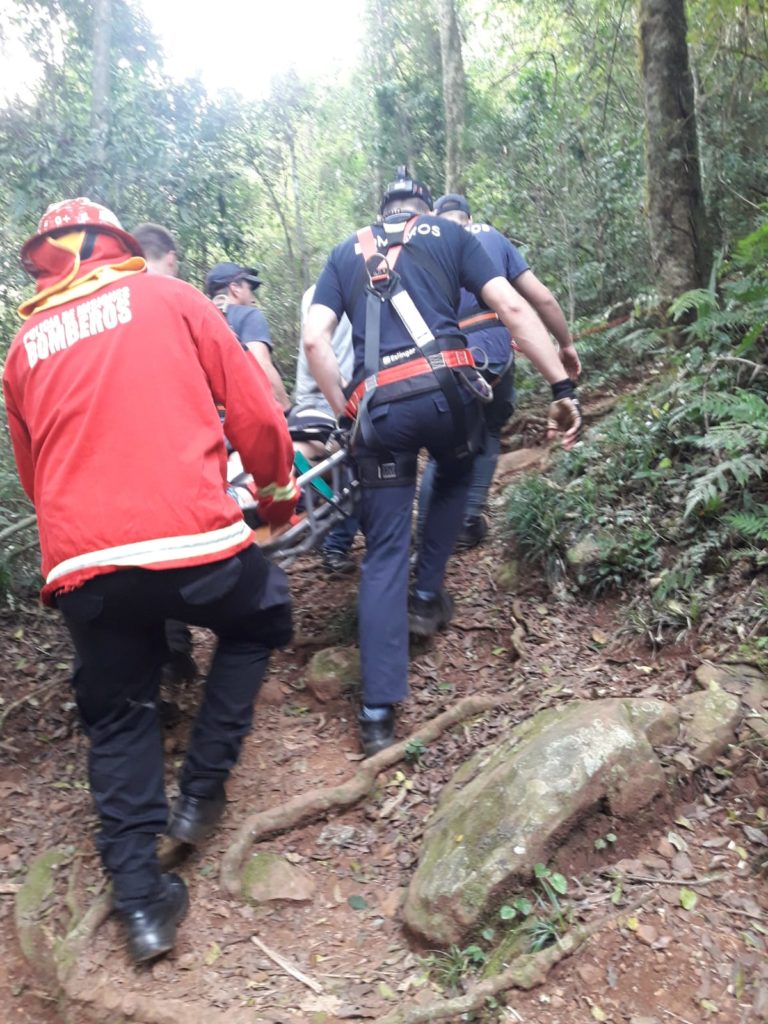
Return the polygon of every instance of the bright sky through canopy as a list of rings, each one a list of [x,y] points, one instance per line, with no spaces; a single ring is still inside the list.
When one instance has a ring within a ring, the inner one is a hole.
[[[165,69],[176,79],[198,74],[209,91],[231,88],[252,99],[268,94],[270,79],[293,68],[301,78],[329,77],[352,65],[357,56],[362,28],[363,0],[254,0],[227,0],[223,3],[190,4],[187,0],[143,0],[144,10],[166,54]]]

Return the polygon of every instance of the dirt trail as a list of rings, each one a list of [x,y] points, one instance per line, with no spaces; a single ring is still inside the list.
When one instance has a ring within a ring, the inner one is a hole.
[[[692,671],[700,661],[694,642],[654,655],[621,631],[621,605],[556,604],[532,584],[513,600],[494,586],[499,547],[491,544],[453,559],[447,585],[458,598],[455,623],[433,643],[413,649],[411,696],[402,709],[397,731],[403,736],[465,696],[497,694],[508,702],[506,711],[472,720],[430,744],[418,764],[404,763],[380,776],[375,794],[354,808],[262,842],[258,848],[280,852],[310,875],[316,889],[311,900],[255,907],[228,898],[219,887],[220,859],[244,816],[320,786],[341,782],[352,774],[359,760],[354,694],[320,705],[304,688],[303,671],[313,652],[329,642],[353,643],[355,580],[322,576],[310,558],[291,569],[297,609],[297,643],[277,656],[258,707],[256,724],[229,788],[229,804],[221,831],[182,866],[193,904],[173,955],[148,968],[130,968],[114,921],[102,926],[79,980],[90,989],[136,990],[149,999],[183,1001],[186,1023],[209,1020],[285,1022],[377,1019],[417,992],[436,997],[419,958],[427,952],[409,943],[399,921],[399,905],[418,856],[421,833],[443,785],[468,755],[538,709],[576,698],[636,695],[671,697],[692,690]],[[509,993],[504,1020],[557,1024],[577,1022],[768,1022],[765,886],[752,870],[766,810],[765,765],[748,747],[737,747],[716,771],[707,771],[634,823],[597,817],[573,834],[555,860],[569,880],[569,900],[576,921],[587,921],[643,896],[644,910],[597,934],[582,950],[556,968],[540,990]],[[67,686],[69,645],[55,616],[31,607],[0,618],[3,651],[0,750],[0,1004],[9,1023],[56,1024],[60,1019],[20,954],[14,933],[12,896],[33,856],[52,846],[71,846],[78,856],[77,899],[86,907],[101,884],[91,833],[95,824],[85,781],[86,743],[78,729]],[[166,734],[169,793],[198,695],[194,686],[178,692],[183,720]],[[287,958],[323,990],[317,993],[286,971],[251,940],[253,936]],[[630,879],[620,894],[605,871],[619,860]],[[692,910],[680,906],[681,881],[698,896]],[[202,632],[195,647],[199,664],[204,665],[210,644]],[[520,659],[520,621],[525,621],[524,657]],[[616,842],[596,843],[610,833]]]

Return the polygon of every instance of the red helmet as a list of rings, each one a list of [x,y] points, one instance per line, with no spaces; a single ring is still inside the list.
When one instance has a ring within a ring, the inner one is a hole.
[[[119,221],[113,212],[102,205],[83,197],[73,199],[63,200],[48,207],[40,220],[37,231],[23,246],[21,252],[22,262],[27,266],[27,257],[31,249],[46,237],[55,233],[79,228],[92,227],[116,237],[121,240],[132,255],[143,256],[143,251],[137,240],[123,229]]]

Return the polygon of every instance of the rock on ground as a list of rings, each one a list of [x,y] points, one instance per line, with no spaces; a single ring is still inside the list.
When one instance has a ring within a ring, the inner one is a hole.
[[[260,903],[277,900],[308,901],[312,899],[316,888],[313,879],[303,870],[276,853],[264,851],[254,854],[244,867],[243,874],[243,895],[251,901]]]
[[[360,675],[360,664],[359,651],[353,648],[343,647],[334,647],[318,651],[312,658],[308,666],[305,678],[307,687],[319,702],[325,703],[341,696],[343,692],[359,685]]]
[[[665,774],[652,746],[672,743],[678,732],[679,716],[674,707],[658,700],[608,699],[590,702],[578,702],[541,712],[517,726],[503,742],[467,761],[446,788],[426,832],[420,861],[408,890],[403,916],[410,929],[426,940],[444,946],[455,942],[481,921],[496,897],[515,880],[530,877],[536,864],[545,861],[559,838],[604,800],[619,817],[629,817],[652,801],[665,788]]]
[[[741,704],[738,697],[725,691],[713,682],[706,691],[697,691],[681,698],[679,706],[683,720],[683,738],[696,765],[713,764],[733,741],[741,718]]]

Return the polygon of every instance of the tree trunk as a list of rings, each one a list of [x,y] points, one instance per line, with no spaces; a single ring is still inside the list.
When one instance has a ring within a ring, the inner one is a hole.
[[[646,151],[648,182],[648,218],[657,289],[661,300],[666,302],[682,292],[703,285],[707,278],[711,261],[701,181],[694,107],[693,86],[686,39],[687,30],[684,0],[641,0],[640,32],[646,127]]]
[[[291,129],[287,133],[287,143],[289,150],[292,187],[294,203],[295,235],[299,251],[299,265],[302,287],[302,293],[310,286],[311,282],[308,253],[305,238],[301,205],[301,189],[295,143],[295,136]]]
[[[92,91],[89,157],[86,179],[87,192],[91,198],[104,202],[110,199],[105,193],[106,147],[109,125],[110,61],[111,35],[111,0],[94,0]]]
[[[462,57],[461,42],[455,0],[438,0],[437,7],[441,47],[443,98],[445,122],[445,192],[464,192],[463,176],[466,93],[466,81]]]

